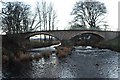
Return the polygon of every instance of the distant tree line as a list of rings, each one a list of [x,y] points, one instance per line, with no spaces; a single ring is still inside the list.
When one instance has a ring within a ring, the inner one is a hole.
[[[55,25],[57,20],[56,21],[57,16],[56,11],[55,11],[52,3],[50,3],[47,5],[48,4],[44,1],[42,2],[37,2],[37,5],[34,11],[31,11],[31,6],[22,2],[4,2],[2,8],[2,13],[0,14],[2,18],[1,20],[2,22],[2,28],[3,32],[7,33],[8,34],[14,34],[27,32],[34,31],[40,30],[38,31],[45,30],[53,30],[55,29]],[[33,12],[35,13],[32,13]]]
[[[31,6],[22,2],[4,2],[2,8],[2,13],[0,14],[2,18],[1,20],[2,22],[2,31],[8,34],[24,33],[25,32],[47,30],[53,30],[55,29],[55,25],[57,22],[57,16],[56,12],[52,3],[47,4],[46,1],[41,1],[43,2],[38,2],[36,3],[36,7],[33,12],[32,10],[31,12]],[[100,28],[101,23],[103,23],[104,26],[105,24],[105,28],[107,28],[106,23],[104,23],[105,15],[107,12],[106,6],[102,3],[98,1],[89,0],[85,0],[83,1],[79,1],[75,4],[73,9],[71,13],[71,15],[74,15],[74,20],[70,22],[71,26],[70,29],[94,29],[99,30]]]

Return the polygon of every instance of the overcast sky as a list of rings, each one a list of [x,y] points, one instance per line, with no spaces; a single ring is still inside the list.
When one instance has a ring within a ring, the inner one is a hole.
[[[68,27],[68,21],[69,23],[72,19],[71,15],[70,14],[73,8],[76,1],[79,1],[77,0],[45,0],[48,2],[52,2],[53,3],[55,8],[57,12],[58,18],[57,18],[59,21],[57,25],[55,25],[59,28],[57,29],[64,29]],[[120,0],[96,0],[104,3],[105,3],[106,7],[107,7],[107,11],[108,11],[106,19],[108,23],[110,29],[111,27],[111,30],[117,30],[118,28],[118,1],[120,1]],[[36,1],[42,1],[40,0],[1,0],[4,1],[20,1],[25,2],[29,4],[33,7],[36,5]]]

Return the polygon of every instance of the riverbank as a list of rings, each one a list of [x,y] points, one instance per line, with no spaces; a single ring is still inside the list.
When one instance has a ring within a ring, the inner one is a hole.
[[[39,53],[34,55],[34,56],[29,53],[30,52],[23,53],[21,50],[19,53],[8,55],[10,54],[4,54],[2,55],[2,59],[3,63],[9,63],[10,61],[15,62],[22,62],[36,60],[34,61],[39,61],[39,59],[44,58],[51,58],[49,57],[53,54],[51,53],[55,53],[56,54],[58,58],[62,58],[66,57],[71,54],[72,48],[70,47],[64,47],[66,46],[62,47],[64,46],[58,46],[60,47],[56,47],[56,51],[52,52],[54,51],[45,51],[39,52]]]
[[[104,48],[112,50],[119,52],[120,52],[120,41],[119,43],[120,39],[120,34],[119,36],[113,39],[105,41],[103,41],[97,44],[95,47],[102,48]]]
[[[59,41],[54,41],[56,40],[52,41],[40,41],[42,42],[37,41],[33,41],[29,42],[30,41],[25,42],[24,40],[24,42],[20,42],[18,43],[11,38],[7,37],[9,36],[4,36],[2,39],[2,62],[5,63],[9,62],[10,61],[14,62],[15,60],[15,62],[18,61],[16,62],[23,61],[30,61],[35,59],[38,60],[38,58],[45,57],[49,57],[51,53],[52,52],[47,51],[42,53],[42,56],[41,54],[39,55],[35,55],[34,57],[27,52],[28,49],[36,48],[40,47],[38,48],[54,45],[60,43]]]

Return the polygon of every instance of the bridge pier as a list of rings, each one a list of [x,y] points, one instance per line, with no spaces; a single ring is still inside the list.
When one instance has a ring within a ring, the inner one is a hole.
[[[64,46],[74,46],[74,43],[70,40],[61,40],[61,45]]]

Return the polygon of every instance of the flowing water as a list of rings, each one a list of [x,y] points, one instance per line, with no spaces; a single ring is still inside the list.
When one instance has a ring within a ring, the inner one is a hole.
[[[21,63],[12,64],[8,66],[8,65],[3,67],[2,76],[4,78],[118,78],[118,70],[119,72],[118,63],[118,57],[119,53],[106,49],[91,48],[90,46],[86,47],[79,46],[75,46],[73,52],[72,50],[72,54],[65,58],[63,58],[59,59],[56,55],[57,54],[53,53],[52,54],[49,59],[45,59],[43,58],[38,61],[34,61]],[[33,55],[38,53],[40,51],[46,50],[46,48],[42,49],[38,48],[40,49],[32,49],[32,50],[31,54]],[[48,48],[54,50],[54,47],[50,48]],[[36,52],[33,50],[37,50]]]

